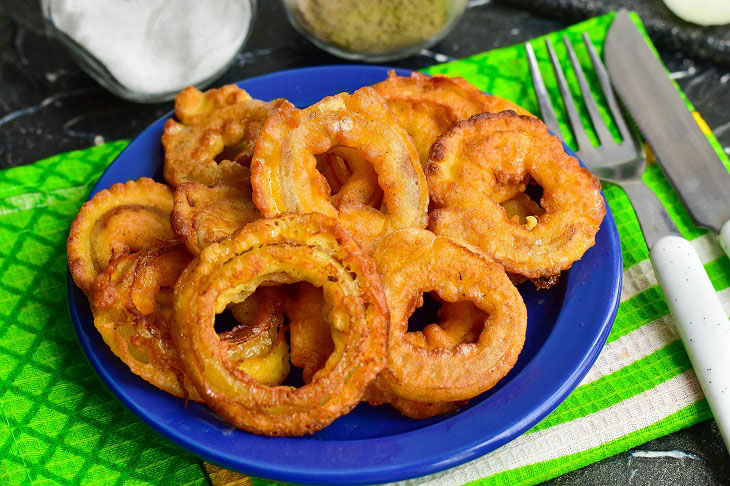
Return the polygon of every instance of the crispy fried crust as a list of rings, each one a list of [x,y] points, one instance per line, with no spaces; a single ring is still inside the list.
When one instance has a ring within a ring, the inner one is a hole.
[[[203,93],[193,87],[184,88],[175,99],[176,116],[180,122],[171,119],[166,122],[162,139],[165,154],[164,161],[164,177],[174,188],[185,182],[198,182],[210,186],[222,183],[245,183],[249,177],[249,165],[257,137],[266,118],[279,107],[289,103],[281,99],[269,102],[253,99],[243,90],[233,85],[226,85],[219,89],[213,89]]]
[[[513,367],[524,344],[527,320],[526,308],[519,293],[509,280],[501,266],[479,252],[470,249],[449,238],[438,237],[425,230],[408,229],[395,232],[388,236],[376,250],[373,257],[381,274],[391,315],[386,366],[374,383],[373,395],[392,395],[403,399],[429,403],[467,400],[491,388]],[[433,292],[442,300],[453,305],[440,314],[441,325],[431,324],[422,331],[408,332],[409,319],[420,302],[424,292]]]
[[[434,207],[430,214],[429,229],[438,234],[460,239],[480,249],[503,265],[507,271],[533,279],[542,286],[550,285],[561,271],[567,269],[591,247],[606,211],[599,180],[580,166],[576,159],[566,154],[559,139],[549,134],[544,124],[537,119],[507,111],[497,114],[480,114],[458,124],[434,143],[426,171]],[[530,177],[544,189],[540,204],[545,213],[536,217],[533,226],[511,219],[501,203],[503,181],[523,180]]]
[[[521,114],[530,115],[530,113],[510,101],[483,93],[462,78],[455,77],[430,76],[420,73],[411,73],[410,77],[397,76],[392,70],[385,81],[373,85],[373,89],[386,100],[390,108],[394,111],[399,122],[414,140],[422,165],[425,169],[430,149],[437,137],[449,130],[457,122],[466,119],[473,115],[484,112],[500,112],[506,110],[514,110]]]
[[[233,185],[225,184],[209,187],[199,183],[189,182],[181,185],[175,190],[173,207],[170,218],[173,231],[185,244],[189,251],[194,255],[199,254],[206,246],[219,241],[231,235],[248,223],[260,218],[260,214],[252,202],[250,186],[246,184]]]
[[[207,247],[183,272],[175,287],[175,322],[173,338],[186,370],[207,405],[231,423],[248,431],[269,435],[298,435],[316,432],[353,408],[384,364],[388,313],[381,282],[372,261],[345,230],[333,219],[314,213],[309,215],[286,214],[278,218],[260,220],[249,224],[231,238]],[[213,328],[216,313],[222,311],[228,303],[241,301],[264,282],[291,283],[305,280],[322,288],[329,309],[334,351],[310,384],[297,388],[283,386],[273,387],[262,385],[246,374],[231,368],[222,357],[219,342]]]
[[[91,297],[91,303],[95,326],[111,350],[136,374],[153,385],[178,397],[186,397],[199,402],[200,398],[190,381],[185,379],[183,370],[171,341],[170,324],[173,319],[172,294],[174,285],[179,275],[192,259],[182,245],[172,243],[117,258],[95,280]]]
[[[201,401],[200,396],[185,373],[173,345],[170,328],[173,320],[173,288],[179,276],[192,259],[181,243],[169,242],[140,252],[115,259],[95,280],[90,300],[94,319],[94,324],[111,350],[136,374],[151,384],[175,396]],[[281,383],[289,371],[288,348],[284,334],[280,289],[263,288],[249,298],[251,308],[246,320],[227,332],[220,335],[230,362],[263,383],[274,385]]]
[[[229,306],[233,315],[239,324],[230,330],[219,334],[221,342],[225,344],[228,364],[232,367],[245,372],[259,383],[269,386],[280,385],[286,378],[290,372],[289,349],[285,335],[286,329],[282,312],[284,292],[280,287],[259,287],[245,302]],[[245,313],[240,312],[242,306],[246,308]]]
[[[301,282],[294,285],[287,294],[285,309],[285,314],[289,320],[291,355],[291,361],[293,365],[302,368],[302,373],[305,383],[310,383],[316,372],[323,368],[327,360],[334,350],[334,344],[330,331],[330,323],[326,320],[329,314],[323,295],[322,290],[306,282]]]
[[[323,154],[317,155],[317,169],[326,180],[330,188],[330,201],[333,206],[341,211],[351,208],[356,209],[364,205],[379,208],[382,201],[383,191],[378,185],[377,174],[372,164],[360,156],[356,150],[346,147],[336,147]]]
[[[305,282],[301,282],[291,286],[287,294],[285,314],[289,320],[291,359],[292,364],[302,369],[302,375],[305,383],[311,383],[315,374],[324,367],[334,348],[334,344],[329,329],[330,325],[326,319],[328,313],[321,289]],[[377,387],[370,385],[362,400],[374,406],[389,404],[405,416],[416,419],[422,419],[454,412],[467,402],[422,402],[401,398],[381,387]],[[442,309],[451,304],[445,303]]]
[[[268,119],[258,139],[251,167],[254,202],[265,217],[273,217],[286,212],[310,213],[318,212],[338,219],[366,250],[371,249],[383,235],[397,229],[407,227],[424,227],[428,205],[428,191],[415,148],[408,134],[398,125],[386,104],[371,88],[366,87],[356,91],[352,96],[344,93],[328,97],[304,110],[299,110],[293,107],[284,107]],[[383,193],[383,204],[387,211],[382,211],[365,204],[354,204],[335,207],[331,199],[331,190],[325,178],[317,169],[316,155],[325,153],[336,147],[348,147],[356,151],[358,156],[372,165]]]
[[[95,278],[113,258],[145,249],[173,237],[169,220],[173,202],[173,192],[167,185],[157,183],[150,178],[142,178],[136,181],[115,184],[108,189],[101,191],[83,205],[72,224],[67,242],[67,253],[70,271],[76,284],[88,295]]]
[[[425,402],[405,399],[389,391],[383,387],[372,384],[368,388],[364,397],[363,401],[373,406],[377,406],[388,404],[404,416],[415,419],[424,419],[436,416],[452,413],[466,405],[468,401],[460,401],[450,402],[446,401],[438,402],[440,401]]]

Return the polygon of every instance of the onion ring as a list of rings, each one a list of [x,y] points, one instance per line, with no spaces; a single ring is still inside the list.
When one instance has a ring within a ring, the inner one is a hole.
[[[491,388],[513,367],[524,344],[527,320],[526,308],[518,291],[511,283],[499,264],[449,238],[438,237],[425,230],[407,229],[390,234],[375,251],[373,258],[381,274],[391,315],[386,366],[372,385],[400,398],[430,403],[467,400]],[[445,302],[456,303],[447,319],[443,317],[442,325],[431,324],[422,331],[408,332],[409,318],[422,300],[423,292],[433,292]],[[470,301],[480,312],[476,322],[459,307],[463,301]]]
[[[165,156],[163,172],[166,179],[174,188],[185,182],[198,182],[211,186],[221,183],[240,183],[248,180],[250,162],[257,136],[266,118],[279,107],[288,102],[281,99],[268,102],[252,99],[247,92],[233,85],[226,85],[219,89],[213,89],[203,93],[193,87],[186,88],[178,94],[175,101],[176,115],[180,122],[171,119],[166,122],[161,140],[164,148]]]
[[[173,338],[185,368],[207,405],[231,423],[251,432],[269,435],[299,435],[319,430],[356,406],[368,385],[384,364],[388,316],[382,285],[373,263],[347,232],[333,219],[314,213],[309,215],[287,214],[275,219],[264,219],[251,223],[229,239],[209,246],[191,263],[178,280],[175,290],[175,322]],[[325,300],[332,311],[329,319],[334,345],[333,353],[311,383],[298,388],[284,386],[270,387],[257,382],[249,376],[230,367],[222,356],[213,327],[215,315],[232,302],[240,302],[264,282],[291,283],[304,280],[323,288]]]
[[[254,202],[264,217],[273,217],[286,212],[310,213],[315,211],[338,219],[367,251],[375,246],[379,238],[396,229],[407,227],[424,227],[428,205],[428,191],[415,148],[408,134],[398,125],[386,104],[370,87],[358,89],[352,96],[344,93],[329,97],[301,111],[287,105],[268,119],[258,138],[251,167],[251,178]],[[316,168],[317,164],[316,156],[339,147],[349,147],[373,167],[383,194],[384,212],[362,203],[335,207],[331,199],[331,190],[325,178]]]
[[[390,71],[386,80],[373,85],[373,89],[387,101],[388,105],[394,112],[399,122],[414,140],[422,166],[425,168],[431,147],[437,137],[448,130],[458,121],[465,120],[473,115],[484,112],[500,112],[506,110],[513,110],[525,115],[531,115],[526,110],[507,100],[485,94],[462,78],[456,77],[430,76],[420,73],[414,72],[408,77],[397,76],[394,71]]]
[[[192,259],[182,244],[171,242],[131,255],[124,255],[114,260],[95,280],[91,297],[94,324],[109,347],[133,372],[151,384],[175,396],[201,401],[200,396],[185,373],[172,343],[170,329],[173,318],[173,288],[179,276]],[[221,334],[220,338],[225,344],[229,360],[262,383],[277,384],[282,382],[289,372],[288,350],[283,327],[283,318],[280,312],[281,300],[279,289],[262,288],[247,300],[251,311],[232,330]]]
[[[177,237],[184,241],[188,249],[193,255],[197,255],[207,246],[230,236],[248,223],[260,218],[260,214],[251,200],[251,192],[250,185],[245,184],[235,185],[223,184],[211,187],[199,183],[192,182],[182,184],[175,190],[174,199],[174,204],[170,217],[172,228]]]
[[[95,280],[90,300],[95,326],[108,346],[134,373],[158,388],[179,397],[187,397],[200,402],[200,398],[189,379],[185,379],[183,371],[171,342],[169,324],[173,320],[172,295],[175,282],[192,258],[181,244],[170,243],[130,255],[125,255],[115,259]]]
[[[467,401],[444,402],[423,402],[405,399],[387,391],[386,389],[376,386],[370,386],[362,400],[373,406],[379,406],[384,404],[388,404],[403,415],[415,419],[424,419],[436,416],[452,413],[456,411],[467,403]]]
[[[305,383],[310,383],[315,373],[323,368],[328,358],[334,350],[334,343],[329,331],[330,325],[325,318],[329,313],[325,303],[321,289],[305,282],[301,282],[294,285],[287,297],[285,308],[285,314],[289,320],[291,356],[291,363],[295,366],[302,368],[302,374]]]
[[[245,372],[255,380],[263,385],[274,386],[281,384],[290,372],[289,349],[285,334],[286,329],[281,309],[283,305],[283,291],[278,287],[259,287],[244,303],[234,304],[229,307],[238,324],[233,329],[219,334],[221,342],[225,344],[227,360],[234,367]]]
[[[150,178],[142,178],[136,181],[115,184],[109,188],[101,191],[83,205],[72,224],[67,242],[67,252],[70,271],[76,285],[88,295],[95,278],[109,263],[115,257],[145,249],[173,237],[169,220],[173,202],[173,192],[167,185],[157,183]]]
[[[539,217],[545,214],[545,210],[536,202],[531,199],[525,192],[519,192],[512,197],[512,198],[500,203],[504,209],[507,219],[521,225],[528,225],[528,216],[532,216],[535,217],[535,221],[539,220]]]
[[[323,368],[334,347],[327,321],[322,317],[328,315],[321,289],[305,282],[300,282],[291,287],[286,299],[285,314],[289,320],[291,359],[292,365],[302,368],[302,375],[305,383],[310,383],[315,373]],[[419,402],[401,398],[383,389],[369,386],[362,400],[374,406],[387,403],[404,415],[416,419],[421,419],[453,412],[467,402]]]
[[[525,276],[543,286],[550,284],[561,271],[567,269],[591,247],[606,211],[599,180],[579,164],[576,158],[566,155],[559,139],[549,134],[544,124],[536,118],[517,115],[513,112],[506,111],[498,114],[480,114],[457,124],[433,145],[427,168],[429,185],[435,209],[430,213],[429,228],[437,234],[458,238],[480,249],[503,265],[507,272]],[[501,181],[523,180],[529,176],[544,188],[540,204],[546,213],[534,218],[531,225],[511,220],[494,194],[500,194]]]
[[[321,172],[330,186],[331,204],[341,211],[349,207],[356,208],[363,205],[379,208],[382,201],[383,191],[378,185],[377,174],[372,165],[358,155],[356,150],[346,147],[337,147],[317,156],[317,170]]]

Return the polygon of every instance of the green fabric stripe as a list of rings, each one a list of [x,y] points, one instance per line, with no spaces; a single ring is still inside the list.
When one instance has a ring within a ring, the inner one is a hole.
[[[478,480],[466,483],[470,486],[524,486],[536,484],[568,472],[573,471],[662,436],[678,431],[690,424],[694,424],[712,418],[707,402],[703,399],[651,425],[604,444],[596,448],[544,462],[500,473]]]
[[[654,286],[637,294],[621,303],[618,313],[611,332],[606,343],[612,342],[644,325],[668,314],[669,310],[662,296],[661,290],[658,286]]]
[[[640,229],[634,210],[624,192],[620,187],[609,183],[603,183],[604,194],[608,202],[619,232],[624,270],[625,269],[649,258],[648,249]]]
[[[623,369],[596,382],[577,389],[566,401],[532,430],[543,430],[552,424],[563,423],[590,410],[596,411],[616,403],[687,369],[690,365],[681,344],[677,341]],[[530,80],[524,55],[492,51],[461,61],[457,61],[427,69],[430,73],[464,77],[486,91],[512,100],[534,113],[539,113]],[[561,459],[554,461],[551,468],[529,467],[485,480],[484,484],[518,484],[521,477],[526,484],[550,478],[625,449],[631,442],[638,443],[683,427],[709,416],[703,401],[701,405],[690,407],[695,413],[678,413],[647,429],[650,436],[635,433],[591,454],[577,454],[570,464]],[[620,233],[624,269],[648,259],[648,251],[631,204],[622,189],[612,184],[604,184],[604,192]],[[642,292],[622,303],[608,341],[612,342],[648,323],[669,313],[659,287],[653,287]],[[695,227],[658,166],[649,165],[643,176],[644,180],[666,206],[671,216],[684,236],[693,239],[706,233],[704,229]],[[560,38],[564,32],[579,46],[578,33],[584,31],[590,35],[600,52],[604,36],[614,14],[609,14],[549,35],[560,56],[564,49]],[[730,286],[730,270],[727,259],[723,257],[705,266],[718,290]],[[541,38],[531,42],[536,51],[539,63],[549,90],[555,83]],[[490,79],[490,74],[498,77],[502,64],[511,76],[520,77],[523,84],[519,87]],[[573,144],[561,103],[555,103],[569,145]],[[730,168],[727,157],[710,133],[708,137],[725,165]],[[592,72],[581,47],[577,51],[586,72]],[[575,95],[579,94],[572,74],[568,69],[571,89]],[[590,124],[582,111],[584,122],[592,138]],[[588,78],[594,92],[598,92],[593,78]],[[514,51],[522,50],[523,46],[504,49]],[[640,381],[647,378],[651,385]],[[573,97],[580,102],[581,96]]]
[[[124,139],[103,145],[56,155],[28,165],[3,170],[0,179],[0,198],[5,199],[14,195],[26,194],[31,187],[33,191],[45,191],[50,187],[55,188],[93,185],[115,156],[130,143]]]
[[[65,288],[66,270],[65,242],[70,223],[100,174],[127,143],[122,141],[86,150],[62,154],[28,166],[0,171],[0,360],[0,406],[3,414],[0,441],[0,483],[67,484],[155,484],[163,477],[169,484],[204,484],[204,479],[197,460],[152,432],[106,391],[79,350],[69,317]]]
[[[576,388],[562,404],[546,418],[530,430],[530,433],[546,429],[553,426],[583,417],[609,407],[652,388],[674,377],[691,368],[690,363],[681,341],[678,340],[613,373],[588,384]]]
[[[706,264],[705,268],[714,286],[715,290],[719,291],[730,287],[730,259],[724,255],[722,257]]]
[[[0,172],[0,407],[4,415],[0,427],[0,484],[31,481],[37,484],[157,484],[205,484],[206,479],[197,460],[156,436],[104,390],[83,358],[71,333],[64,287],[66,270],[64,243],[70,222],[101,172],[127,143],[123,141],[52,157],[31,165]],[[603,409],[647,389],[688,368],[688,361],[678,341],[596,382],[580,387],[532,432]],[[538,110],[522,45],[487,52],[467,59],[430,68],[428,72],[464,77],[485,91],[510,99],[536,114]],[[709,417],[704,400],[650,426],[594,450],[504,473],[485,480],[499,484],[529,484],[554,476]],[[648,258],[648,253],[631,205],[621,189],[606,183],[604,191],[619,229],[625,269]],[[609,341],[613,341],[669,312],[658,288],[653,286],[621,304]],[[649,166],[643,177],[666,206],[683,234],[691,239],[706,233],[695,227],[658,167]],[[550,36],[562,56],[565,51],[560,38],[564,32],[575,42],[582,65],[589,69],[590,63],[579,41],[579,31],[588,32],[600,50],[613,13],[583,22]],[[718,290],[730,286],[730,262],[724,257],[705,265]],[[544,74],[552,72],[541,40],[533,40]],[[712,136],[708,136],[726,166],[729,160]],[[572,72],[568,77],[572,91],[579,93]],[[589,84],[598,93],[595,77],[589,76]],[[555,86],[553,76],[545,76],[549,86]],[[254,484],[273,484],[256,478]]]

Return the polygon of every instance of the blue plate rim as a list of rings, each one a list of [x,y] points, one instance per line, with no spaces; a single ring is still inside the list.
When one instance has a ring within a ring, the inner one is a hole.
[[[565,350],[562,339],[567,337],[566,322],[558,329],[558,324],[565,320],[566,311],[573,319],[590,318],[597,332],[574,360],[558,360],[552,372],[559,372],[561,379],[551,385],[549,381],[530,385],[530,391],[542,397],[523,412],[515,423],[500,428],[499,432],[487,438],[480,427],[480,404],[435,424],[400,434],[385,437],[355,440],[322,441],[303,438],[272,438],[246,434],[248,440],[263,443],[265,448],[271,447],[271,454],[283,454],[289,447],[312,449],[309,453],[316,460],[318,442],[333,442],[351,452],[365,451],[374,445],[396,445],[401,452],[393,456],[389,464],[369,464],[364,460],[362,466],[343,469],[334,464],[324,467],[313,460],[307,464],[274,464],[267,460],[267,456],[253,457],[208,448],[192,437],[152,420],[144,408],[140,407],[111,375],[104,363],[103,355],[97,354],[83,337],[85,324],[74,299],[78,291],[69,274],[67,284],[70,311],[76,335],[87,358],[105,386],[128,408],[158,434],[198,456],[221,466],[255,476],[282,481],[327,484],[388,482],[422,476],[453,467],[478,457],[517,437],[555,409],[580,382],[598,356],[609,334],[618,309],[623,269],[620,244],[617,230],[609,207],[601,228],[609,249],[605,270],[609,279],[603,297],[605,301],[599,311],[584,315],[588,306],[579,299],[565,299],[554,328],[561,333],[553,332],[536,355],[514,379],[496,394],[508,395],[511,389],[522,385],[516,381],[528,374],[527,368],[550,360],[551,350]],[[366,74],[372,76],[374,71],[383,77],[392,68],[400,75],[407,75],[412,71],[384,66],[362,65],[331,65],[284,70],[248,79],[237,83],[244,87],[255,82],[263,83],[272,79],[316,73],[339,74]],[[150,125],[123,150],[105,171],[93,188],[89,197],[109,185],[105,180],[119,160],[123,160],[148,133],[156,131],[172,113],[168,113]],[[429,439],[447,446],[423,452]],[[460,437],[460,443],[448,440],[456,428]],[[570,271],[565,276],[568,280],[566,295],[571,288]],[[568,154],[577,157],[568,147],[564,146]]]

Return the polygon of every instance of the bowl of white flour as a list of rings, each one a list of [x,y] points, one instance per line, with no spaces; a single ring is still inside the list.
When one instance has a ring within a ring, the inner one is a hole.
[[[69,51],[82,68],[108,90],[121,97],[138,102],[155,102],[172,99],[178,91],[189,85],[204,88],[223,73],[244,44],[249,34],[256,7],[255,0],[42,0],[44,18],[49,29]]]

